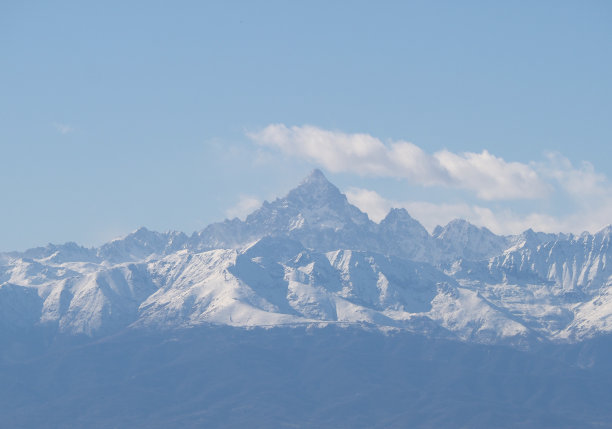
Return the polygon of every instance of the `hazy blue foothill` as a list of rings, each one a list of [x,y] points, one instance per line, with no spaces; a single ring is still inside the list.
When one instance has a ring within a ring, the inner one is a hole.
[[[1,340],[3,347],[0,376],[0,411],[4,427],[18,428],[119,427],[154,428],[179,427],[234,427],[401,428],[405,427],[486,428],[606,428],[612,416],[609,405],[612,400],[612,367],[609,360],[612,344],[610,337],[571,346],[543,345],[532,351],[520,351],[504,346],[481,345],[434,339],[408,333],[384,334],[366,329],[243,329],[211,326],[172,332],[133,331],[99,340],[58,337],[48,345],[33,336]]]

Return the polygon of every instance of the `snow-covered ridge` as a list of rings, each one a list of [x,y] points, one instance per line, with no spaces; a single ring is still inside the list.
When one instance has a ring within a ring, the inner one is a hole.
[[[0,255],[0,329],[20,330],[43,326],[63,332],[96,336],[143,326],[172,329],[210,323],[237,326],[324,325],[330,324],[366,326],[381,329],[399,329],[469,341],[524,345],[534,341],[577,341],[612,331],[612,266],[610,262],[610,225],[595,234],[544,234],[529,230],[517,236],[501,236],[458,219],[429,233],[403,209],[393,209],[383,221],[375,224],[320,173],[317,169],[285,197],[264,204],[243,221],[236,219],[214,224],[190,236],[179,232],[157,233],[144,228],[97,248],[85,248],[71,242]]]

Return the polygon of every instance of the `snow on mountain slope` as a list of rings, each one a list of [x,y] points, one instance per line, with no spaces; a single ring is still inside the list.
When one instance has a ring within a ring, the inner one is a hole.
[[[411,217],[405,209],[391,209],[387,216],[379,223],[378,230],[379,242],[377,246],[378,250],[383,253],[398,255],[412,260],[423,261],[428,261],[432,260],[433,242],[428,232],[418,221]]]
[[[70,243],[0,254],[0,325],[14,330],[43,325],[66,333],[98,336],[132,327],[152,327],[169,329],[206,324],[241,326],[322,325],[360,325],[383,329],[399,329],[478,342],[523,344],[535,341],[577,341],[612,331],[612,269],[609,263],[611,226],[591,235],[542,234],[529,230],[516,237],[502,237],[458,219],[430,234],[403,209],[393,209],[378,225],[349,203],[344,195],[317,169],[285,197],[264,204],[243,221],[236,219],[214,224],[190,237],[178,232],[159,233],[142,229],[92,250]]]
[[[597,295],[592,299],[586,302],[576,305],[574,311],[574,317],[570,324],[560,333],[560,337],[576,340],[593,337],[599,334],[612,332],[612,284],[608,283],[606,288],[602,293]]]
[[[97,253],[100,260],[111,262],[130,262],[143,260],[152,255],[156,255],[161,256],[181,249],[186,247],[187,237],[184,233],[176,232],[172,232],[162,233],[150,231],[145,228],[141,228],[123,238],[116,239],[100,247]]]
[[[437,256],[440,260],[444,260],[450,257],[455,259],[459,258],[473,260],[481,260],[498,255],[508,247],[509,243],[509,238],[498,236],[494,234],[486,228],[480,228],[473,225],[464,220],[457,219],[452,221],[443,227],[438,226],[433,232],[433,236],[437,250]]]
[[[594,234],[584,233],[578,237],[570,235],[544,235],[528,231],[513,240],[515,244],[500,254],[487,261],[457,261],[445,272],[457,279],[461,284],[476,290],[484,297],[496,305],[505,309],[539,335],[549,338],[577,340],[611,331],[606,303],[612,290],[612,270],[607,262],[610,258],[610,226]]]
[[[140,323],[145,325],[168,326],[187,326],[200,324],[205,322],[238,326],[253,326],[286,324],[296,320],[292,316],[279,313],[273,305],[255,293],[252,289],[229,272],[229,268],[235,263],[237,254],[236,250],[215,250],[196,254],[180,253],[150,264],[149,268],[159,289],[142,303]]]
[[[519,282],[523,279],[528,278],[543,284],[551,284],[551,292],[557,295],[562,294],[580,299],[583,294],[591,295],[606,287],[612,276],[612,265],[608,263],[612,256],[610,244],[611,227],[607,226],[593,235],[584,233],[578,237],[556,240],[533,246],[526,245],[506,252],[491,259],[489,266],[489,270],[492,275],[504,280],[511,279]]]
[[[503,341],[518,344],[526,343],[534,334],[521,321],[514,318],[482,297],[478,292],[467,288],[457,288],[454,293],[441,293],[432,301],[433,307],[430,317],[443,327],[456,333],[461,339],[487,343],[493,343]]]
[[[452,287],[453,281],[432,267],[422,264],[393,260],[381,255],[352,251],[339,251],[320,253],[308,251],[297,242],[286,238],[265,238],[240,252],[233,250],[216,250],[195,254],[183,252],[149,264],[153,280],[160,288],[142,304],[140,323],[184,326],[201,324],[206,322],[239,326],[266,326],[311,323],[343,323],[348,324],[363,323],[385,327],[410,327],[410,317],[425,315],[431,308],[431,302],[441,286]]]
[[[86,248],[72,242],[71,242],[60,245],[49,244],[45,247],[40,247],[28,250],[20,254],[16,252],[9,254],[16,257],[23,257],[29,259],[46,260],[59,263],[63,262],[86,261],[97,261],[99,260],[96,249]]]
[[[142,301],[156,290],[155,286],[150,280],[144,266],[131,264],[97,271],[79,278],[73,278],[54,285],[44,290],[45,298],[41,320],[44,323],[58,323],[60,331],[86,334],[90,335],[108,333],[124,327],[135,321],[138,316],[138,309]]]
[[[22,280],[25,285],[2,284],[0,291],[13,294],[7,302],[23,307],[25,300],[30,304],[29,319],[18,324],[54,326],[61,332],[95,335],[103,335],[132,325],[174,328],[210,323],[237,326],[267,326],[338,323],[347,325],[362,324],[384,328],[448,332],[444,335],[492,342],[491,334],[482,335],[482,330],[474,332],[473,322],[468,328],[469,336],[461,332],[470,323],[449,322],[440,316],[440,304],[445,298],[454,297],[454,307],[463,314],[463,321],[478,318],[480,323],[490,324],[505,317],[480,298],[460,299],[466,293],[459,291],[456,282],[430,265],[362,251],[340,250],[323,253],[310,251],[294,240],[280,237],[266,237],[240,251],[232,249],[194,253],[184,250],[140,264],[122,263],[110,266],[70,263],[71,269],[66,266],[44,266],[37,262],[21,261],[12,272],[15,280]],[[500,341],[513,340],[517,333],[504,331]],[[481,307],[479,311],[472,311],[477,300]],[[19,293],[19,300],[12,296]]]

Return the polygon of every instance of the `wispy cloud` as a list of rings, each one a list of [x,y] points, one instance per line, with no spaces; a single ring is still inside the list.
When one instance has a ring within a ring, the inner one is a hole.
[[[610,194],[610,183],[605,175],[597,172],[592,164],[583,160],[578,168],[574,167],[569,159],[558,153],[546,153],[547,161],[536,165],[538,169],[544,177],[547,177],[557,182],[564,190],[570,194],[581,198],[594,196],[599,197]]]
[[[73,127],[67,124],[55,122],[53,122],[52,125],[60,134],[65,135],[70,133],[74,131]]]
[[[309,160],[333,172],[352,172],[362,175],[403,178],[418,185],[452,187],[474,191],[478,198],[485,200],[530,199],[539,198],[551,191],[547,183],[543,181],[531,165],[517,162],[508,162],[485,151],[481,153],[454,153],[444,150],[430,155],[413,143],[402,141],[385,144],[380,140],[368,134],[351,134],[321,129],[313,126],[289,127],[282,124],[272,124],[260,131],[248,134],[250,138],[260,145],[276,148],[289,155]]]
[[[262,202],[258,199],[252,196],[245,195],[241,195],[237,204],[230,208],[226,210],[225,214],[228,218],[232,219],[237,217],[244,220],[245,217],[253,211],[257,209],[261,206]]]

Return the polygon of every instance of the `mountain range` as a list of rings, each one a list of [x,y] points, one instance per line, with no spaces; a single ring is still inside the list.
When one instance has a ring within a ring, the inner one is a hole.
[[[97,338],[127,330],[146,328],[173,330],[197,326],[222,325],[245,328],[291,326],[317,327],[334,326],[386,331],[402,331],[434,337],[489,344],[506,344],[524,348],[544,342],[572,344],[612,332],[612,264],[608,264],[612,227],[608,226],[593,234],[547,234],[529,230],[515,236],[500,236],[459,219],[429,232],[404,209],[392,209],[380,223],[374,223],[316,169],[303,182],[284,197],[265,203],[243,220],[235,219],[213,224],[189,236],[180,232],[157,233],[143,228],[94,249],[69,243],[0,254],[0,329],[13,332],[41,328],[69,335],[84,335]]]

